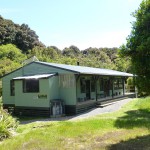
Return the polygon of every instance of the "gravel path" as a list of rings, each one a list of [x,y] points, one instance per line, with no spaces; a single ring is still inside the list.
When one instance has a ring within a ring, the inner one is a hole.
[[[118,110],[124,105],[134,99],[131,98],[128,98],[126,99],[112,103],[112,104],[102,108],[95,108],[84,113],[77,115],[73,116],[69,116],[56,118],[51,118],[39,119],[35,119],[26,121],[22,121],[21,124],[25,124],[35,122],[50,121],[57,121],[72,120],[83,119],[96,116],[97,115],[107,113],[113,112]]]
[[[129,98],[127,99],[126,99],[119,101],[113,103],[105,107],[101,108],[97,108],[83,114],[81,114],[77,116],[75,116],[71,119],[70,120],[80,119],[84,118],[91,117],[101,114],[112,112],[113,112],[120,109],[122,106],[132,100],[133,99]]]

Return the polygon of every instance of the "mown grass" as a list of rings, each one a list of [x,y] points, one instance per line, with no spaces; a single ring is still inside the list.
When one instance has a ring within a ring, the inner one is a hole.
[[[76,149],[106,149],[110,150],[123,149],[150,149],[150,97],[147,98],[137,99],[132,101],[126,105],[120,110],[113,113],[109,113],[101,115],[87,119],[76,121],[71,121],[49,122],[40,122],[32,123],[24,125],[20,125],[17,129],[17,135],[13,138],[6,140],[0,144],[0,150],[32,150],[34,149],[39,150],[51,150],[58,149],[62,150],[71,149],[69,150]]]

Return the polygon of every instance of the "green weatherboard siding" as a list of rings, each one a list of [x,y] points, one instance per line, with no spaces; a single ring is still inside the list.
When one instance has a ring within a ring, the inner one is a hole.
[[[22,74],[22,70],[20,69],[16,71],[11,73],[11,74],[8,75],[2,78],[2,84],[3,86],[2,91],[2,95],[4,104],[15,104],[15,96],[11,96],[10,93],[11,93],[10,90],[10,82],[13,78],[17,76],[21,76]]]
[[[42,64],[31,63],[31,64],[25,66],[3,77],[3,100],[4,104],[15,104],[15,106],[35,107],[49,107],[50,105],[50,100],[56,99],[60,99],[64,100],[65,104],[70,105],[75,105],[76,103],[76,88],[75,86],[70,88],[60,88],[59,85],[59,76],[54,76],[47,79],[39,79],[39,88],[40,88],[38,93],[23,93],[23,80],[15,80],[15,96],[10,96],[10,80],[11,80],[16,77],[23,76],[41,74],[47,73],[46,74],[50,73],[67,74],[71,74],[73,73],[65,70],[62,70],[58,68],[54,68],[49,66],[40,65]],[[47,95],[44,97],[40,96],[42,95]]]
[[[129,76],[130,74],[123,73],[105,69],[99,69],[93,68],[92,70],[96,73],[104,73],[106,70],[106,73],[111,73],[118,74],[113,76],[97,74],[89,74],[85,72],[91,71],[89,67],[73,66],[39,62],[33,62],[28,64],[23,67],[4,76],[2,80],[3,88],[3,101],[4,105],[15,105],[15,112],[19,113],[24,111],[29,114],[33,111],[35,115],[45,113],[49,116],[52,111],[51,100],[63,100],[65,105],[66,113],[70,114],[73,113],[79,113],[87,110],[95,106],[96,102],[114,98],[122,96],[124,91],[122,87],[118,87],[125,84],[119,81],[124,78],[118,75],[126,76],[125,75]],[[15,91],[15,95],[11,97],[10,81],[14,78]],[[108,88],[107,84],[101,85],[101,79],[105,80],[105,83],[111,83],[110,80],[112,81],[113,86]],[[24,83],[29,83],[30,87],[24,90]],[[36,89],[32,88],[35,87],[34,83],[36,83]],[[80,73],[79,71],[83,71],[84,73]],[[40,81],[35,81],[35,79],[39,80]],[[31,79],[27,81],[25,80],[29,79]],[[34,79],[32,82],[30,80]]]

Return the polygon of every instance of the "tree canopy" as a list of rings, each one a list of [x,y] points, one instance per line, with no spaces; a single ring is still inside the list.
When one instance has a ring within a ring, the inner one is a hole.
[[[86,49],[81,51],[77,46],[73,45],[72,45],[61,50],[55,46],[49,46],[47,47],[42,45],[42,43],[38,40],[38,36],[36,35],[35,31],[31,30],[29,26],[26,24],[19,25],[14,23],[13,21],[5,19],[1,17],[0,18],[0,76],[2,76],[7,73],[12,71],[21,66],[23,61],[28,58],[35,56],[41,61],[58,63],[74,65],[77,65],[77,61],[82,66],[96,67],[100,68],[104,68],[113,69],[121,71],[130,71],[129,69],[130,63],[130,59],[128,58],[121,58],[118,52],[118,48],[94,48],[90,47]]]
[[[0,16],[0,45],[5,44],[14,44],[20,49],[24,52],[26,52],[30,49],[34,48],[36,46],[44,46],[39,40],[37,35],[36,35],[35,31],[31,30],[28,25],[24,24],[20,25],[16,24],[10,20],[5,19]]]
[[[122,50],[121,52],[123,56],[129,56],[131,57],[132,67],[135,75],[136,73],[137,77],[137,86],[141,94],[150,94],[150,0],[143,0],[139,7],[132,15],[135,17],[136,21],[132,23],[132,29],[131,33],[127,39],[127,44],[122,46],[121,48]]]

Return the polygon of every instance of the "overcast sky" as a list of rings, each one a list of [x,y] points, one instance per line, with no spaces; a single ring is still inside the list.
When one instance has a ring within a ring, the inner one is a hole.
[[[0,15],[6,19],[10,19],[14,22],[21,25],[23,23],[28,24],[31,29],[34,30],[39,37],[40,41],[44,43],[47,46],[56,46],[61,49],[73,45],[77,46],[81,50],[85,49],[89,47],[98,47],[96,48],[105,47],[118,47],[124,43],[126,43],[126,37],[130,34],[131,28],[131,22],[135,21],[131,15],[139,6],[142,0],[23,0],[0,0]]]

